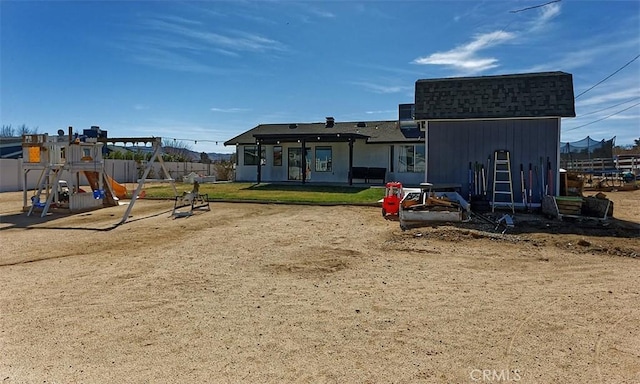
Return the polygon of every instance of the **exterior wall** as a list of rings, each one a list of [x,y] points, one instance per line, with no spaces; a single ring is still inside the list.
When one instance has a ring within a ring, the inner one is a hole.
[[[307,182],[348,183],[349,148],[348,143],[344,142],[323,143],[307,142],[305,146],[311,150],[311,168]],[[362,139],[353,144],[353,167],[378,167],[387,169],[387,177],[385,181],[399,181],[409,184],[418,184],[424,181],[424,173],[391,173],[390,154],[391,144],[367,144]],[[266,182],[279,182],[288,181],[288,148],[301,148],[301,143],[282,143],[282,166],[273,166],[273,151],[274,145],[263,145],[266,157],[266,162],[261,168],[261,181]],[[257,166],[244,166],[244,145],[238,145],[236,154],[238,161],[236,172],[236,181],[253,182],[257,181]],[[328,147],[332,147],[332,171],[328,172],[316,171],[314,161],[316,147]],[[393,170],[398,170],[397,159],[398,149],[396,149]],[[379,181],[374,179],[374,183],[382,183]],[[363,180],[356,180],[360,184]]]
[[[534,171],[533,202],[541,203],[541,178],[546,168],[547,157],[551,161],[553,173],[553,191],[557,194],[559,157],[560,118],[543,118],[538,119],[443,121],[429,121],[426,140],[428,144],[427,155],[427,169],[428,181],[432,183],[455,183],[461,185],[462,195],[466,197],[469,193],[468,182],[468,174],[469,162],[479,162],[484,164],[487,171],[489,195],[492,191],[494,150],[508,149],[510,153],[514,198],[516,203],[521,202],[521,194],[520,164],[524,164],[526,185],[529,189],[528,172],[529,163],[538,168],[538,177]],[[487,165],[487,159],[491,159],[489,167]]]
[[[307,177],[307,182],[325,182],[344,183],[348,182],[348,162],[349,150],[348,143],[344,142],[322,143],[308,142],[304,145],[310,149],[311,160],[310,158],[310,173]],[[288,154],[290,148],[301,148],[301,143],[283,143],[277,146],[282,146],[282,165],[278,166],[273,166],[273,151],[274,145],[262,145],[266,156],[266,163],[261,166],[261,180],[264,182],[277,182],[288,181]],[[257,165],[244,165],[244,145],[237,145],[237,156],[238,162],[236,170],[236,181],[253,182],[257,180]],[[316,147],[332,147],[332,171],[322,172],[316,171],[314,161]],[[355,149],[365,146],[365,143],[354,143],[354,166],[357,166],[357,153],[365,149]]]

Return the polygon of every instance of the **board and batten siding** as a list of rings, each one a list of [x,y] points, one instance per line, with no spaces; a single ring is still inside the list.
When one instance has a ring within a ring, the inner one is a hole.
[[[448,121],[429,121],[427,135],[428,148],[427,153],[427,178],[430,183],[450,183],[461,184],[462,195],[466,197],[469,193],[468,182],[469,161],[483,163],[487,172],[489,195],[492,189],[493,159],[495,150],[508,150],[510,155],[514,197],[516,203],[521,202],[521,191],[520,164],[524,165],[526,185],[529,189],[528,172],[529,163],[538,168],[538,177],[534,172],[533,194],[533,202],[539,203],[541,199],[541,176],[546,173],[547,156],[551,162],[553,173],[553,184],[552,191],[556,191],[558,172],[558,145],[560,126],[560,118],[536,118],[531,119],[468,120]],[[487,170],[487,159],[491,160]]]

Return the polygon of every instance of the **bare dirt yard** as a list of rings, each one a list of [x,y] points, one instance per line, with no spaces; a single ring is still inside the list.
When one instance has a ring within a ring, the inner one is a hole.
[[[401,231],[397,222],[383,221],[378,207],[211,203],[212,211],[171,219],[172,201],[138,200],[127,223],[116,227],[127,205],[69,216],[54,214],[44,218],[22,214],[22,193],[0,193],[0,383],[156,383],[223,382],[447,383],[508,382],[535,383],[640,383],[640,191],[606,193],[615,202],[614,218],[603,223],[596,221],[531,220],[525,215],[515,214],[516,227],[503,234],[486,224],[442,225]]]

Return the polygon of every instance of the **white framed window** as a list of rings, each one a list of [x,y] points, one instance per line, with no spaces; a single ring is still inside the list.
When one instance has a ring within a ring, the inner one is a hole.
[[[425,145],[400,145],[398,153],[398,172],[415,173],[425,172]]]
[[[253,165],[258,165],[259,158],[258,155],[257,150],[257,146],[253,145],[249,145],[251,146],[244,146],[244,165],[248,166]]]
[[[332,147],[328,146],[329,147],[315,147],[315,171],[320,172],[332,172]]]

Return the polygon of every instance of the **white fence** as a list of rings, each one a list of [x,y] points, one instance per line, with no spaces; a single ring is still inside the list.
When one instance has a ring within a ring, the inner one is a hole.
[[[610,171],[631,172],[638,175],[640,171],[640,155],[621,155],[616,158],[599,158],[575,160],[562,160],[560,165],[564,168],[571,171]]]
[[[0,159],[0,192],[19,191],[23,191],[23,182],[22,159]],[[135,183],[141,175],[145,165],[139,165],[133,160],[116,160],[106,159],[104,167],[106,173],[116,181],[120,183]],[[185,162],[164,162],[169,172],[171,177],[177,181],[182,181],[182,177],[192,172],[205,176],[215,175],[213,164],[209,164]],[[40,171],[30,171],[27,175],[27,189],[35,189],[41,173]],[[150,172],[149,178],[166,178],[161,172],[160,163],[153,163],[153,171]],[[63,172],[61,178],[67,180],[72,176]],[[86,179],[82,175],[81,183],[88,185]]]

